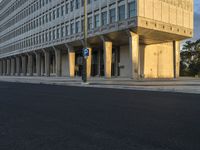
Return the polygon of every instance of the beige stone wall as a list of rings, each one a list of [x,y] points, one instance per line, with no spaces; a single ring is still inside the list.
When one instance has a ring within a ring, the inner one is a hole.
[[[172,78],[174,77],[173,66],[173,44],[172,42],[170,43],[159,44],[149,45],[143,46],[144,49],[142,50],[144,53],[144,67],[143,65],[144,71],[144,77],[147,78]]]
[[[123,77],[130,77],[131,73],[130,68],[130,60],[129,62],[130,57],[129,50],[129,46],[127,45],[125,46],[121,46],[120,49],[120,64],[119,62],[120,70],[120,76]]]
[[[192,37],[193,35],[193,6],[193,0],[138,0],[138,26],[140,27],[149,28],[151,29],[173,33],[184,36],[185,37]]]
[[[171,42],[169,43],[160,44],[146,45],[140,44],[140,73],[142,76],[143,74],[145,78],[172,78],[174,77],[173,66],[173,43]],[[128,45],[126,46],[121,46],[120,49],[120,61],[119,66],[123,66],[124,67],[120,69],[120,76],[123,77],[130,77],[131,73],[130,68],[130,63],[129,59],[130,59],[129,47]]]
[[[172,24],[177,25],[188,28],[193,29],[193,0],[137,0],[139,1],[138,6],[138,16],[139,16],[163,22]]]

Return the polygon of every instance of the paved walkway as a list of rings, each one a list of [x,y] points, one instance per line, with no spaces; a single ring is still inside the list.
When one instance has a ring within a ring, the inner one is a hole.
[[[86,87],[107,88],[125,89],[134,90],[141,90],[156,91],[171,92],[192,93],[200,94],[200,79],[196,78],[181,78],[174,80],[175,79],[157,80],[140,80],[138,81],[125,78],[114,78],[110,79],[98,78],[91,78],[88,82],[90,83],[88,84],[82,84],[81,78],[76,78],[72,79],[65,77],[28,77],[4,76],[0,76],[0,81],[9,82],[31,83],[34,84],[51,84],[55,85],[74,86]]]

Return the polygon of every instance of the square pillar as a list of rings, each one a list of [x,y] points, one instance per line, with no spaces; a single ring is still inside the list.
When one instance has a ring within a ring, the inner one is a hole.
[[[89,52],[89,55],[86,62],[87,68],[87,78],[90,78],[91,76],[91,72],[92,58],[92,48],[88,48]]]
[[[140,67],[139,60],[140,62],[139,55],[139,35],[130,31],[129,32],[129,49],[130,59],[129,57],[130,61],[130,69],[131,73],[130,74],[130,78],[135,79],[141,78],[140,77],[140,69],[139,65]]]
[[[11,61],[11,75],[13,75],[14,77],[16,70],[15,58],[12,58]]]
[[[115,77],[118,77],[118,75],[119,67],[118,69],[119,65],[118,63],[119,57],[119,50],[121,49],[117,48],[115,50],[115,68],[114,69]]]
[[[3,74],[5,77],[7,70],[7,63],[5,59],[3,61]]]
[[[173,52],[174,58],[173,56],[174,60],[174,64],[173,62],[174,65],[173,67],[174,69],[174,78],[178,78],[180,75],[180,42],[178,41],[173,41]]]
[[[48,78],[50,75],[50,52],[48,51],[44,51],[45,59],[45,73]]]
[[[27,74],[27,59],[25,55],[23,55],[22,58],[22,72],[23,76],[26,76]]]
[[[4,61],[0,60],[0,75],[3,75],[3,62]]]
[[[18,55],[16,58],[16,75],[19,76],[20,76],[20,57]]]
[[[11,63],[10,59],[7,59],[7,74],[8,76],[11,75]]]
[[[103,43],[104,47],[104,72],[105,78],[111,78],[111,74],[112,62],[112,42],[108,41],[103,40],[105,41],[103,41],[104,45]]]
[[[56,65],[56,76],[59,77],[61,76],[61,50],[57,49],[53,50],[55,51],[55,55]]]
[[[29,76],[33,76],[33,55],[29,54],[28,57],[28,70]]]
[[[68,61],[69,76],[72,78],[74,78],[75,74],[75,51],[71,50],[68,50],[68,59],[69,63]]]
[[[101,74],[101,52],[99,48],[98,53],[97,59],[98,65],[98,75],[100,78]]]
[[[37,76],[41,76],[41,53],[36,53],[36,70]]]

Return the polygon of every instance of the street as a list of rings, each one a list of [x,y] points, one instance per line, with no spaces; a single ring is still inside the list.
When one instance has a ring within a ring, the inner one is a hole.
[[[192,94],[140,91],[114,89],[92,88],[65,86],[34,84],[12,83],[0,82],[0,150],[200,150],[200,95]]]

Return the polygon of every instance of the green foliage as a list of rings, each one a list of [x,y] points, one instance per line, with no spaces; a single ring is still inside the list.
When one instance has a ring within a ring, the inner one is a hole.
[[[200,77],[200,39],[195,42],[189,41],[187,41],[183,46],[183,48],[181,52],[181,56],[180,69],[181,70],[180,73],[181,76],[194,76],[199,75]]]

